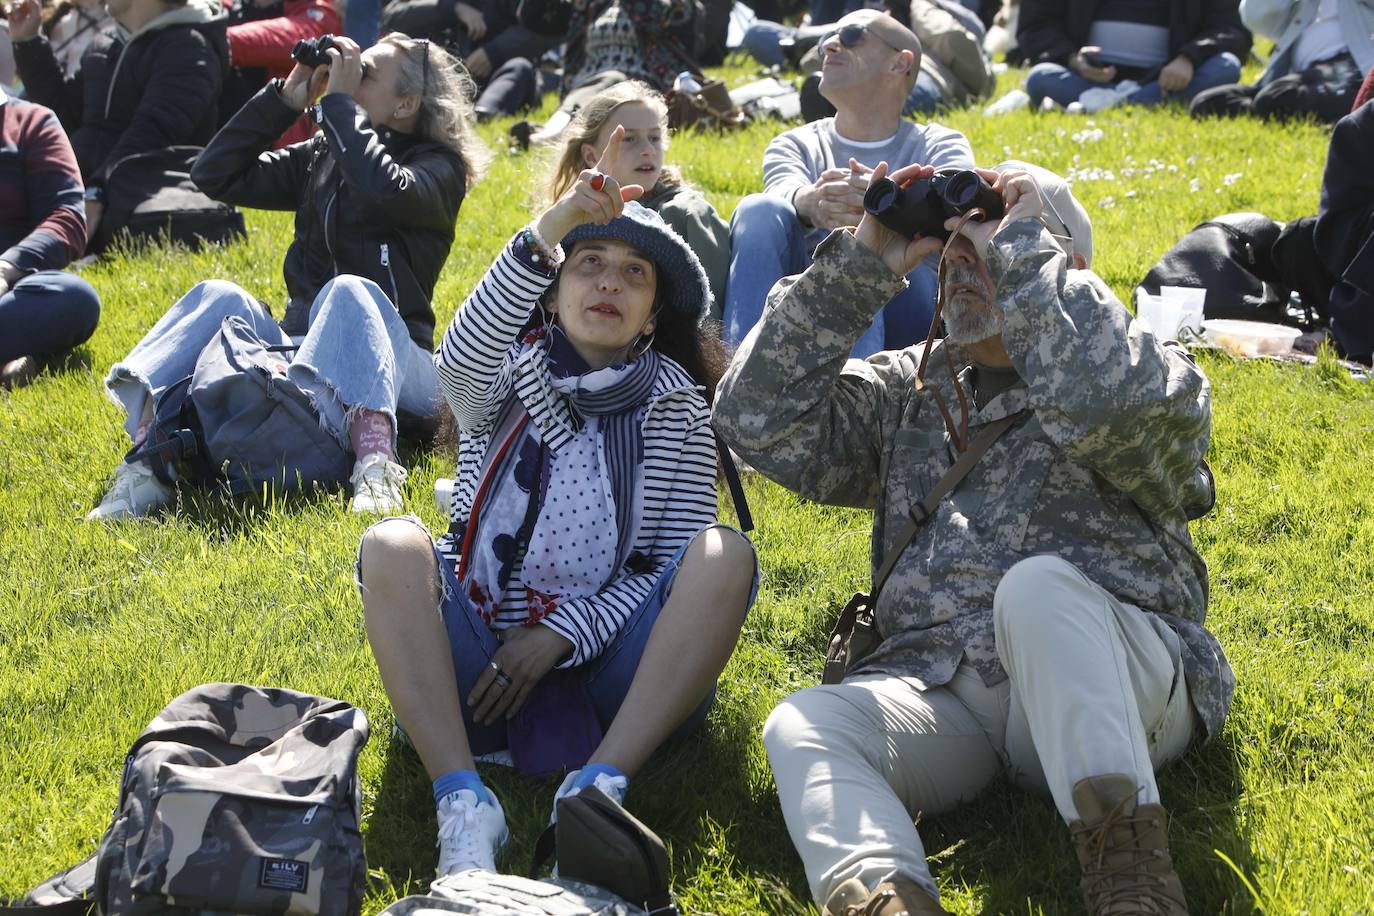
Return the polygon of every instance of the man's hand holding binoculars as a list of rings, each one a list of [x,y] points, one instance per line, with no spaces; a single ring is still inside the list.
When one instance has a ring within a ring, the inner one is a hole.
[[[938,252],[944,243],[940,238],[931,236],[908,237],[887,227],[870,212],[865,212],[854,231],[857,240],[880,258],[896,275],[904,277],[928,256]],[[887,177],[903,188],[934,176],[936,171],[933,167],[914,164],[899,169],[889,175],[887,162],[881,162],[873,171],[870,177],[874,184]]]
[[[1045,204],[1032,176],[1022,171],[998,172],[984,169],[939,174],[933,167],[913,164],[889,173],[885,161],[873,171],[863,217],[855,231],[856,240],[880,257],[895,274],[905,277],[930,255],[940,253],[949,234],[957,230],[973,243],[979,254],[984,256],[993,236],[1003,227],[1024,218],[1039,219]],[[917,191],[928,186],[933,189],[925,194]],[[974,218],[964,219],[970,211],[976,212]],[[906,226],[905,232],[895,227]]]

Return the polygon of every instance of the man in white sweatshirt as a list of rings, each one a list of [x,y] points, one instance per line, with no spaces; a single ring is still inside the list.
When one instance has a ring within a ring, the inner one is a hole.
[[[744,197],[734,212],[731,225],[732,256],[723,317],[726,342],[736,346],[762,316],[766,294],[780,278],[801,272],[809,265],[816,245],[835,227],[856,225],[863,212],[862,202],[873,167],[886,160],[891,168],[917,163],[942,168],[973,168],[973,155],[967,140],[961,133],[935,124],[916,124],[900,116],[919,72],[922,49],[914,33],[890,17],[874,10],[860,10],[843,17],[821,44],[823,63],[820,91],[836,108],[836,115],[788,131],[775,138],[764,153],[764,192]],[[907,286],[890,301],[854,348],[854,356],[866,356],[887,348],[905,346],[925,338],[933,311],[937,283],[933,270],[924,264],[909,274]]]

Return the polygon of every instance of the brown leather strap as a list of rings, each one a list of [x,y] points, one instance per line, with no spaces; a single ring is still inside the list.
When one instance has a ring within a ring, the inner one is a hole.
[[[1018,421],[1029,414],[1029,410],[1022,410],[989,424],[982,429],[954,464],[917,505],[912,508],[908,521],[892,548],[885,557],[874,579],[870,606],[876,606],[877,597],[901,555],[909,545],[920,527],[933,515],[941,501],[959,485],[995,441],[999,437]]]

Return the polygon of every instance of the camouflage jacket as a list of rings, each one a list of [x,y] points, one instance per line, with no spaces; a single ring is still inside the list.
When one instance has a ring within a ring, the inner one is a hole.
[[[1003,339],[1020,381],[976,409],[972,391],[973,367],[956,356],[971,412],[970,439],[986,424],[1026,408],[1031,414],[1003,435],[918,532],[877,600],[876,617],[883,644],[855,670],[915,678],[923,689],[947,683],[965,656],[990,686],[1006,678],[994,648],[992,600],[1002,575],[1019,560],[1036,554],[1055,553],[1123,601],[1159,615],[1180,634],[1187,685],[1208,737],[1220,732],[1235,678],[1218,642],[1203,626],[1207,601],[1207,567],[1191,543],[1186,520],[1207,510],[1213,498],[1211,479],[1201,463],[1210,437],[1210,391],[1206,378],[1178,344],[1160,342],[1132,317],[1098,277],[1086,270],[1066,271],[1066,257],[1039,224],[1025,219],[999,232],[986,259],[1006,318]],[[913,387],[921,347],[881,353],[864,362],[845,358],[874,315],[905,283],[846,231],[837,229],[820,247],[807,272],[781,281],[770,294],[764,317],[742,344],[719,389],[714,419],[726,439],[762,473],[811,500],[875,510],[872,559],[875,569],[902,529],[907,513],[953,464],[953,450],[932,396]],[[938,345],[926,371],[926,386],[939,387],[957,419],[958,399]]]

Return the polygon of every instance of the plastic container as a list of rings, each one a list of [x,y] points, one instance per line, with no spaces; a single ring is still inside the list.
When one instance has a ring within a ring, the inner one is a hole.
[[[1295,342],[1303,333],[1298,329],[1282,325],[1241,320],[1216,319],[1203,322],[1204,339],[1240,356],[1284,355],[1291,352]]]

